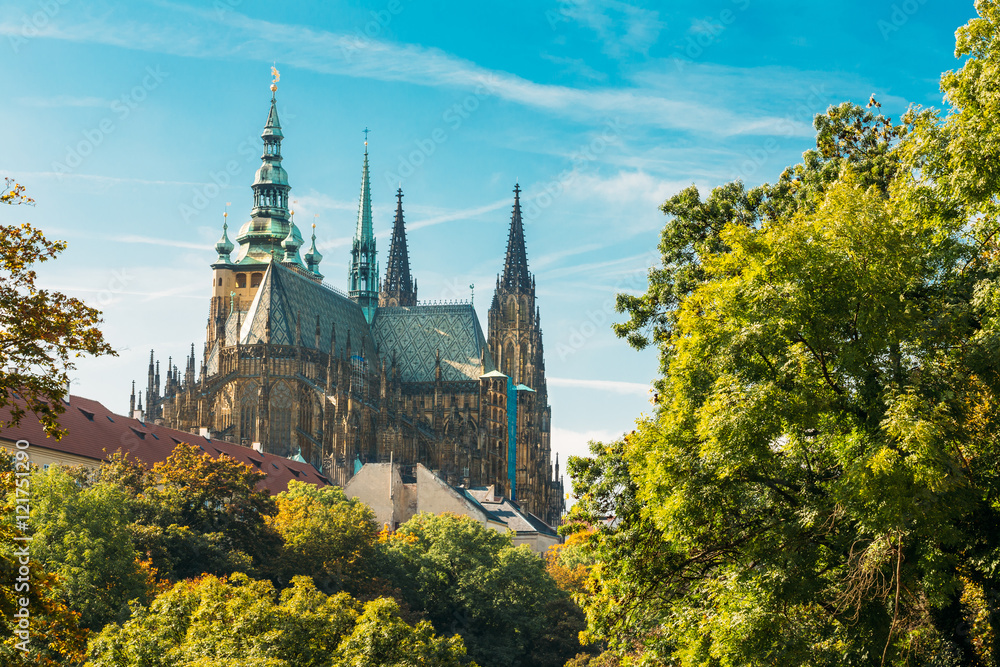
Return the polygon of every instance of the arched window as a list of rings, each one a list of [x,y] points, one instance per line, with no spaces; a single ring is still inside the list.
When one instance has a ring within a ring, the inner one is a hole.
[[[241,396],[240,403],[240,438],[248,445],[257,439],[256,427],[257,421],[257,413],[258,391],[257,384],[251,382],[244,386]]]
[[[515,353],[513,344],[508,342],[504,347],[503,351],[502,360],[503,373],[513,380],[516,380],[514,373],[516,367],[515,364]]]
[[[313,418],[314,410],[312,398],[307,390],[300,395],[299,403],[298,428],[307,433],[313,436]]]
[[[520,350],[518,372],[518,383],[527,384],[529,380],[527,370],[528,351],[527,344],[521,343]]]
[[[262,283],[263,273],[256,272],[251,275],[251,288],[257,287]]]
[[[247,283],[246,278],[246,273],[240,273],[236,275],[236,282],[238,288],[245,288]]]
[[[271,392],[269,408],[269,431],[271,451],[282,456],[290,455],[291,441],[292,394],[284,383],[278,383]]]

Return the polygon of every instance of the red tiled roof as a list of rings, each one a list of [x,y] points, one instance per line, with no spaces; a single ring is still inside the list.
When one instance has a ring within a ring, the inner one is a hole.
[[[239,445],[144,422],[111,412],[99,402],[78,396],[71,396],[64,413],[59,417],[59,424],[68,432],[59,442],[46,436],[40,424],[30,411],[23,417],[18,427],[0,429],[0,440],[27,440],[30,445],[100,461],[119,450],[137,458],[150,467],[168,457],[177,444],[184,442],[196,445],[213,458],[225,454],[268,475],[259,485],[273,494],[286,490],[289,480],[295,480],[325,487],[331,483],[309,464],[261,452]],[[0,418],[9,418],[9,409],[0,409]]]

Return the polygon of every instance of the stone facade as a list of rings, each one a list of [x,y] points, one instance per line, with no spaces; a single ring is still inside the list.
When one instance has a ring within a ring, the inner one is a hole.
[[[471,303],[421,304],[416,300],[416,282],[410,274],[400,189],[389,259],[384,280],[377,278],[366,145],[358,220],[346,293],[323,282],[315,239],[304,257],[298,253],[304,242],[288,206],[288,177],[281,164],[282,133],[273,96],[263,137],[262,165],[255,176],[252,214],[231,244],[225,225],[212,268],[212,293],[200,374],[193,344],[183,374],[169,359],[162,388],[159,363],[151,352],[146,392],[147,418],[187,432],[207,428],[212,436],[286,457],[301,457],[342,487],[366,463],[389,462],[426,466],[451,486],[491,487],[550,524],[558,524],[565,497],[557,460],[552,462],[549,437],[551,411],[547,400],[539,313],[535,303],[534,278],[528,273],[518,187],[515,192],[504,270],[498,280],[485,335]]]

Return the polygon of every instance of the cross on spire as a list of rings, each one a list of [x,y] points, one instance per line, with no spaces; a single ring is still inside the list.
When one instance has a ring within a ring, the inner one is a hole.
[[[504,270],[501,284],[511,290],[528,289],[532,283],[528,270],[523,227],[519,197],[521,190],[516,182],[514,190],[515,195],[510,226]]]

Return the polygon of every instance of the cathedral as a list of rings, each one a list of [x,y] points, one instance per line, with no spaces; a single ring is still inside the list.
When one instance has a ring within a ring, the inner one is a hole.
[[[535,301],[535,281],[528,269],[519,195],[516,184],[502,275],[498,275],[485,334],[471,302],[423,303],[417,301],[417,280],[411,275],[404,220],[402,189],[397,191],[394,223],[384,278],[380,276],[373,230],[367,140],[363,161],[359,210],[346,291],[324,283],[314,227],[309,248],[300,255],[304,240],[289,208],[290,185],[281,157],[282,134],[272,85],[271,105],[263,132],[262,164],[255,174],[251,215],[231,243],[225,223],[212,268],[212,291],[203,357],[197,373],[194,344],[183,373],[169,359],[162,388],[159,362],[150,354],[144,419],[309,463],[341,487],[367,462],[395,462],[403,466],[424,464],[453,486],[492,487],[551,525],[560,523],[564,494],[557,457],[553,463],[550,445],[551,411],[547,397],[539,310]]]

